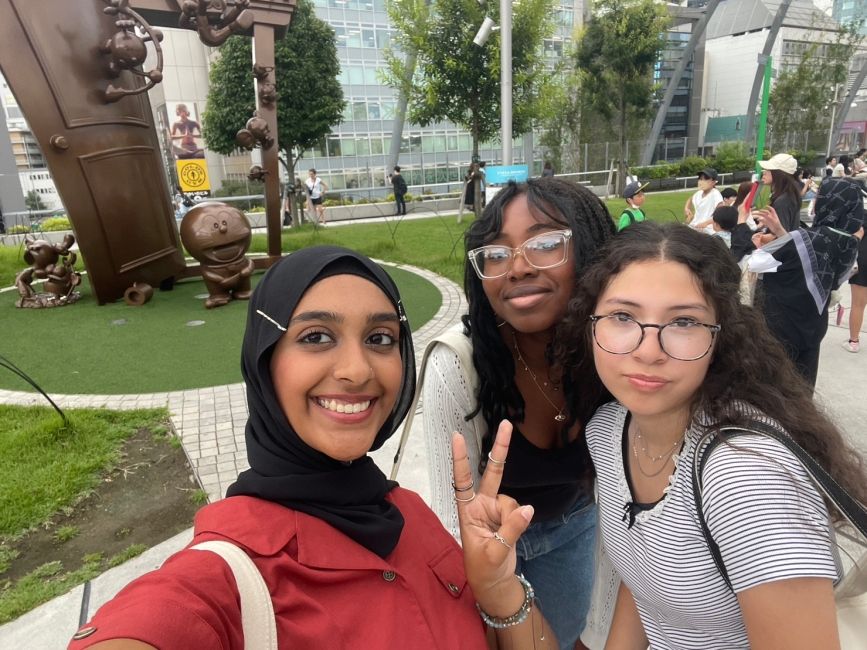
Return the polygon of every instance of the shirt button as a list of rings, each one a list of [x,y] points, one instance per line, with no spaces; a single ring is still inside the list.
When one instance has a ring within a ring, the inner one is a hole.
[[[390,570],[385,570],[387,571],[383,571],[382,575],[383,579],[387,582],[393,582],[396,578],[396,576],[395,572]]]

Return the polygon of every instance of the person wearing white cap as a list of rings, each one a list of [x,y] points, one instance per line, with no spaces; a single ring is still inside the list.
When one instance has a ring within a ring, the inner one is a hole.
[[[762,184],[771,186],[771,197],[770,204],[776,212],[783,227],[789,232],[797,229],[800,224],[800,209],[801,205],[800,186],[794,175],[797,169],[797,160],[789,154],[781,153],[773,156],[767,161],[758,161],[763,170],[761,178]]]

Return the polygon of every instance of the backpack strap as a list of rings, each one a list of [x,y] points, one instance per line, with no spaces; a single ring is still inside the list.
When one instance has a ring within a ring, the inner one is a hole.
[[[734,427],[720,427],[719,432],[725,434],[725,438],[714,433],[707,434],[696,444],[692,470],[692,482],[694,499],[701,529],[718,570],[731,590],[732,586],[724,565],[719,548],[711,534],[704,515],[702,500],[703,480],[702,478],[704,467],[713,449],[729,438],[747,434],[760,435],[772,438],[790,450],[800,462],[820,492],[833,503],[847,521],[860,533],[863,538],[867,539],[867,508],[847,493],[823,467],[786,433],[763,422],[753,420],[748,428]]]
[[[227,541],[213,540],[202,542],[191,547],[190,550],[209,551],[218,555],[226,562],[234,576],[239,593],[245,650],[278,650],[276,621],[270,593],[260,572],[247,553],[236,545]]]
[[[444,345],[448,347],[457,355],[462,366],[467,373],[468,384],[472,394],[477,395],[479,384],[479,378],[472,359],[472,344],[470,339],[464,332],[463,325],[459,323],[451,327],[434,338],[429,342],[424,351],[419,369],[415,396],[404,423],[397,451],[394,457],[392,469],[389,478],[394,481],[398,473],[403,453],[410,435],[412,425],[424,384],[426,367],[429,357],[436,345]],[[477,440],[478,445],[481,449],[481,440]]]

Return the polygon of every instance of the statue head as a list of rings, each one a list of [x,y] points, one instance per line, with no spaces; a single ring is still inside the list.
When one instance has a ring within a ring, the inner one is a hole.
[[[236,208],[220,202],[205,202],[197,205],[188,211],[183,218],[180,228],[181,239],[188,252],[203,265],[212,266],[224,266],[243,259],[250,245],[252,234],[251,226],[244,213]]]

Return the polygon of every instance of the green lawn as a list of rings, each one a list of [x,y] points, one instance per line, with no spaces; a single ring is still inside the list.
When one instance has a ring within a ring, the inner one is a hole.
[[[179,282],[171,292],[157,292],[148,304],[133,309],[122,302],[99,306],[90,297],[87,281],[83,283],[83,298],[76,304],[51,310],[15,309],[16,292],[0,293],[0,309],[5,327],[2,354],[27,373],[49,393],[148,393],[240,382],[240,347],[247,314],[247,301],[238,301],[217,309],[206,310],[200,297],[206,290],[199,280]],[[432,284],[412,273],[386,266],[400,288],[410,323],[415,329],[428,321],[441,306],[441,294]],[[12,373],[0,368],[0,389],[31,390],[29,385]]]
[[[102,471],[116,461],[118,448],[125,439],[141,428],[164,429],[167,412],[163,409],[118,412],[93,409],[65,410],[70,425],[66,428],[58,415],[51,407],[23,407],[0,405],[0,537],[14,536],[41,522],[96,484]]]

